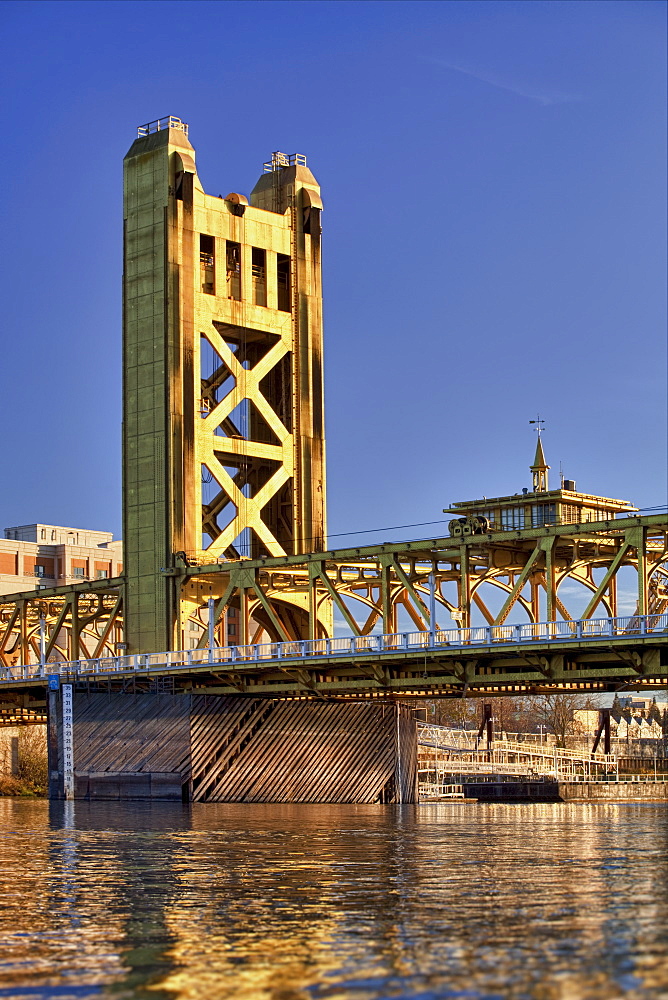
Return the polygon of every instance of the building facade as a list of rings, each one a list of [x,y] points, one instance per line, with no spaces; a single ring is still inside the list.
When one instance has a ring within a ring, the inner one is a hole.
[[[120,576],[123,570],[122,541],[113,539],[113,533],[45,524],[31,524],[6,528],[0,541],[0,594],[11,594],[102,579],[110,579]]]
[[[0,595],[13,594],[96,580],[117,578],[123,574],[122,540],[113,540],[113,533],[87,529],[80,529],[40,523],[6,528],[0,541]],[[183,625],[180,645],[185,649],[195,648],[208,630],[208,609],[204,607],[196,610]],[[216,641],[220,644],[236,644],[239,640],[238,610],[230,607],[216,627]]]

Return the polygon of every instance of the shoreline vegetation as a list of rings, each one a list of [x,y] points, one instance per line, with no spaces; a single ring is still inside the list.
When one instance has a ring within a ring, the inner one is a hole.
[[[47,791],[45,787],[41,785],[36,785],[29,781],[24,780],[19,777],[14,775],[0,774],[0,797],[42,798],[46,797]]]
[[[47,796],[48,788],[48,762],[44,726],[24,726],[19,729],[16,752],[16,763],[9,772],[6,767],[0,773],[0,797],[18,797],[43,798]]]

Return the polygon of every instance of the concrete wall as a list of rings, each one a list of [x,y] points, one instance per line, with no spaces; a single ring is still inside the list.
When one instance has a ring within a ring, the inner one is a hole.
[[[19,727],[4,727],[0,729],[0,773],[8,775],[16,775],[18,772]]]
[[[668,781],[664,782],[615,782],[605,783],[593,782],[571,783],[559,782],[559,796],[563,801],[668,801]]]
[[[465,797],[478,799],[483,802],[531,802],[592,801],[668,801],[668,782],[553,782],[503,781],[501,782],[468,782],[463,785]]]

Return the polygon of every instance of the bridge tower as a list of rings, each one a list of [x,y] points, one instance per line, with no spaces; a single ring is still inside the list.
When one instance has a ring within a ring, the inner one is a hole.
[[[124,161],[124,304],[123,533],[126,586],[125,618],[128,653],[180,648],[185,610],[180,587],[184,566],[297,554],[325,548],[325,500],[320,233],[320,189],[303,156],[274,153],[249,198],[234,192],[225,197],[206,194],[199,180],[187,125],[172,117],[142,126]]]

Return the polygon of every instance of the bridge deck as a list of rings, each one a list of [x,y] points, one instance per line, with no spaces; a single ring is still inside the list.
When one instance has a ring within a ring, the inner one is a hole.
[[[600,619],[374,635],[144,654],[3,668],[0,691],[45,684],[48,673],[92,685],[99,683],[126,688],[129,682],[141,690],[161,679],[170,689],[274,697],[284,695],[463,694],[518,693],[554,688],[565,690],[614,690],[622,686],[668,686],[668,614]]]

